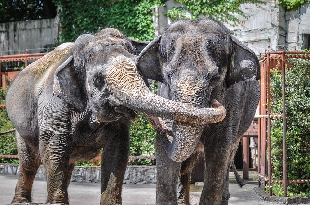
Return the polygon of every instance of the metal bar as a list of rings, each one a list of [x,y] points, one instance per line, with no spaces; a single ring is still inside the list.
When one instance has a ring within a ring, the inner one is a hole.
[[[286,55],[287,54],[310,54],[310,52],[302,51],[298,51],[294,50],[296,51],[284,51]],[[271,51],[267,53],[269,54],[281,54],[282,55],[283,54],[283,50],[279,51]]]
[[[258,166],[259,170],[259,174],[264,175],[266,174],[266,119],[262,118],[259,118],[259,125],[260,130],[259,135],[260,133],[259,140],[259,154],[258,152],[259,164]],[[260,109],[260,114],[265,115],[266,115],[266,102],[267,104],[266,96],[267,98],[266,90],[267,82],[266,77],[266,73],[268,62],[269,61],[267,57],[268,54],[266,54],[265,60],[262,67],[260,84],[261,90]],[[266,186],[265,181],[263,181],[263,184],[258,184],[264,187]]]
[[[269,192],[269,196],[273,195],[272,194],[272,185],[271,181],[272,177],[272,172],[271,165],[272,167],[271,160],[271,126],[270,109],[271,109],[270,102],[271,98],[270,87],[270,67],[269,69],[270,61],[270,55],[267,55],[268,59],[267,60],[268,64],[267,64],[268,66],[266,70],[267,70],[267,104],[268,116],[269,116],[267,119],[267,144],[268,156],[267,160],[268,166],[268,178]]]
[[[286,89],[285,82],[285,51],[283,51],[282,54],[282,59],[281,63],[282,71],[282,96],[283,116],[282,120],[283,118],[283,181],[284,197],[288,196],[287,195],[287,184],[288,186],[287,179],[287,160],[286,135],[286,108],[285,103],[286,105],[285,94],[286,94],[285,89]]]
[[[245,135],[242,139],[243,156],[243,179],[249,179],[249,138],[246,136]]]
[[[12,55],[8,55],[0,56],[0,62],[8,62],[19,61],[32,60],[36,60],[40,58],[46,54],[47,53],[35,53],[33,54],[22,54]]]
[[[20,157],[17,155],[1,155],[0,153],[0,160],[1,158],[4,159],[17,159]]]
[[[2,80],[2,84],[1,86],[4,90],[6,87],[6,77],[5,73],[2,73],[1,76]]]
[[[255,115],[255,118],[267,118],[265,119],[269,118],[273,119],[274,118],[281,118],[284,116],[281,114],[271,114],[269,115]]]
[[[0,133],[0,137],[2,135],[8,134],[16,131],[14,130],[16,129],[13,129],[3,132]]]

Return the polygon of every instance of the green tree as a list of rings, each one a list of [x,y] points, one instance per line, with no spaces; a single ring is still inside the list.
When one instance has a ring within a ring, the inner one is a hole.
[[[9,155],[16,155],[17,153],[17,145],[16,143],[15,132],[3,135],[0,136],[0,154]],[[4,132],[13,129],[13,126],[8,117],[5,107],[0,107],[0,132]],[[0,88],[0,104],[4,104],[5,103],[4,100],[6,92],[6,89],[4,89]],[[0,162],[17,162],[17,160],[9,159],[0,159]]]
[[[287,150],[288,178],[289,180],[298,179],[310,179],[310,122],[309,118],[310,112],[310,61],[302,59],[289,59],[288,61],[294,66],[290,69],[286,69],[286,104],[287,126],[286,138]],[[283,127],[282,119],[272,119],[271,133],[272,165],[273,179],[282,179],[282,161],[283,151],[282,147]],[[271,104],[271,113],[282,113],[282,78],[281,71],[275,69],[271,73],[271,93],[272,97]],[[299,195],[310,195],[310,183],[298,184],[294,183],[289,185],[288,190],[288,196]],[[273,184],[273,190],[276,195],[282,196],[283,194],[282,184]]]
[[[281,5],[288,11],[292,10],[297,9],[306,3],[310,3],[310,0],[279,0],[279,4]]]
[[[240,10],[240,5],[244,3],[250,3],[259,4],[264,3],[264,0],[229,0],[231,1],[223,0],[215,0],[217,1],[209,0],[194,0],[196,1],[188,0],[177,0],[177,2],[181,3],[183,6],[176,8],[171,9],[168,13],[168,16],[173,19],[185,18],[196,19],[200,17],[200,16],[211,17],[217,20],[224,22],[230,22],[233,24],[237,23],[238,21],[236,14],[244,16],[243,10]]]
[[[155,6],[163,4],[162,0],[117,0],[113,1],[99,0],[78,0],[74,1],[62,0],[53,0],[57,5],[61,7],[60,13],[62,28],[62,32],[61,36],[63,41],[73,41],[80,35],[84,33],[93,33],[103,28],[110,27],[116,28],[123,32],[127,36],[140,40],[152,40],[154,34],[154,30],[152,18],[152,10]]]
[[[53,0],[0,0],[0,23],[15,21],[34,20],[41,19],[54,18],[56,15],[56,7],[52,1]]]

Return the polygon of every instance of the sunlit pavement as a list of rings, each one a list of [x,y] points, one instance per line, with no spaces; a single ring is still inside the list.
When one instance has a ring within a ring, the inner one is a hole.
[[[100,183],[87,183],[71,182],[69,188],[69,194],[70,204],[75,205],[98,205],[100,201]],[[155,205],[155,184],[124,184],[123,189],[123,205],[141,205],[145,204],[150,205]],[[257,182],[254,180],[248,181],[246,185],[242,188],[239,187],[234,180],[231,180],[230,189],[231,197],[229,201],[229,205],[260,205],[267,204],[271,205],[272,203],[265,202],[259,199],[258,195],[252,189],[257,186]],[[13,198],[15,186],[17,181],[17,176],[13,175],[0,174],[0,205],[9,204]],[[33,188],[33,202],[38,203],[44,203],[46,198],[46,181],[42,180],[35,180]],[[199,204],[199,199],[201,191],[201,187],[193,186],[190,199],[192,205]]]

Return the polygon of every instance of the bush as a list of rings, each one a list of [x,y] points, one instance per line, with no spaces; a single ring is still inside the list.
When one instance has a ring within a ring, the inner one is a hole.
[[[139,114],[137,118],[132,122],[130,130],[130,155],[133,156],[154,156],[155,154],[155,139],[156,133],[146,118],[143,114]],[[129,163],[129,164],[134,165],[150,165],[155,164],[154,160],[148,159],[137,159],[137,160],[130,162]]]
[[[290,69],[286,69],[286,104],[287,126],[286,140],[287,148],[287,171],[289,180],[298,179],[310,179],[310,117],[310,61],[302,59],[289,59],[288,62],[294,66]],[[283,126],[282,119],[273,119],[271,122],[271,129],[272,167],[273,179],[282,179],[282,152]],[[282,80],[281,71],[274,69],[271,73],[271,93],[272,97],[271,104],[271,113],[282,113],[282,88],[281,90]],[[303,195],[310,195],[310,184],[308,183],[300,184],[294,183],[288,185],[288,196]],[[273,187],[273,191],[276,195],[283,196],[282,184],[275,184]]]
[[[15,132],[7,134],[3,135],[0,135],[0,154],[7,155],[17,155],[17,143],[16,141]],[[10,130],[14,128],[8,117],[7,113],[5,108],[0,108],[0,132],[4,132]],[[6,89],[4,89],[0,88],[0,104],[4,104],[5,103],[4,99],[5,97]],[[18,163],[18,160],[14,159],[1,159],[0,157],[0,162],[3,163],[7,162],[8,163]]]

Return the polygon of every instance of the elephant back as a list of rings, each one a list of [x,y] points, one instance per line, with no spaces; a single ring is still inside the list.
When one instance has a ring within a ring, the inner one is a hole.
[[[47,69],[51,69],[51,67],[56,68],[68,58],[68,55],[70,55],[73,45],[73,43],[63,43],[52,51],[45,55],[41,58],[28,66],[26,69],[30,69],[28,70],[35,75],[40,75],[46,71]]]

